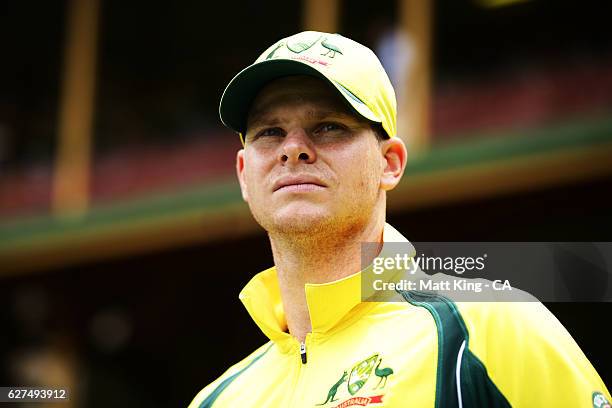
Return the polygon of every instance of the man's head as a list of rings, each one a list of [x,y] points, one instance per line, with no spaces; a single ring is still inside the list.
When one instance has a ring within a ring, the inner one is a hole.
[[[395,130],[395,115],[376,122],[371,119],[374,111],[384,111],[375,101],[347,101],[347,94],[328,78],[313,74],[307,70],[303,75],[291,68],[287,74],[268,79],[256,89],[243,118],[234,115],[235,124],[243,123],[239,131],[244,140],[244,148],[237,153],[237,171],[243,196],[248,203],[255,218],[268,232],[291,233],[315,232],[330,229],[350,229],[363,227],[374,217],[384,217],[387,191],[395,187],[402,175],[406,160],[406,149],[398,137],[389,137],[389,130]],[[223,96],[227,107],[233,102],[227,102],[228,90]],[[367,109],[368,117],[355,108],[355,103],[360,110]],[[262,55],[278,52],[273,48]],[[224,106],[222,101],[221,112],[223,117]]]
[[[389,137],[396,137],[396,98],[391,82],[376,55],[368,48],[350,39],[337,34],[310,31],[306,31],[281,39],[264,51],[253,64],[244,69],[233,78],[224,91],[219,108],[221,120],[225,125],[241,134],[245,133],[248,112],[254,98],[264,85],[271,81],[282,77],[296,75],[305,75],[317,77],[330,84],[347,103],[356,114],[381,125]]]

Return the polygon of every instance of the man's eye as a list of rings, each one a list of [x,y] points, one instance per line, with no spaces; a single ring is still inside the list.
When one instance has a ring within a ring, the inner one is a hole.
[[[282,134],[282,130],[279,128],[266,128],[258,133],[257,136],[257,137],[268,136],[281,136]]]
[[[316,132],[318,133],[322,133],[334,131],[343,130],[344,126],[341,125],[336,123],[325,123],[323,124],[317,128]]]

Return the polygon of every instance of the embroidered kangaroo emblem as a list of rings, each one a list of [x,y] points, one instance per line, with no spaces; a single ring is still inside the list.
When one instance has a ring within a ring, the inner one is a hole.
[[[377,366],[375,368],[375,375],[379,377],[380,379],[377,385],[374,389],[377,389],[380,384],[384,381],[384,384],[380,387],[383,388],[386,384],[388,376],[393,374],[393,370],[391,368],[387,367],[388,368],[379,369],[379,367],[382,361],[382,359],[381,358],[378,362]]]
[[[268,60],[272,58],[276,52],[278,50],[285,45],[283,42],[281,42],[267,55],[266,60]]]
[[[326,401],[322,403],[316,405],[324,405],[328,403],[329,402],[337,401],[337,399],[334,399],[338,389],[341,384],[346,381],[347,376],[347,372],[345,370],[342,376],[339,381],[334,384],[330,389],[328,393]]]

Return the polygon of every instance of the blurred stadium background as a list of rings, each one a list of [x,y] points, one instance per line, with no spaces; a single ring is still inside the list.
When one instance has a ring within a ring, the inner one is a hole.
[[[239,139],[220,124],[217,114],[218,100],[228,80],[276,40],[304,29],[338,32],[362,42],[378,53],[396,85],[400,102],[400,131],[410,148],[408,170],[399,188],[390,195],[389,221],[413,241],[612,241],[611,189],[612,185],[612,31],[600,1],[422,0],[182,1],[52,0],[9,2],[2,6],[0,29],[3,44],[0,76],[0,385],[61,385],[70,387],[74,398],[65,407],[186,406],[198,390],[265,340],[237,299],[238,292],[253,274],[272,264],[268,241],[241,201],[233,167]],[[612,375],[608,336],[600,329],[610,324],[611,303],[547,304],[566,326],[609,386]]]

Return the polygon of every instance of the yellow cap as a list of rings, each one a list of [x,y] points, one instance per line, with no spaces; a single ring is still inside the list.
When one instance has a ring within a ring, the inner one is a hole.
[[[371,121],[380,123],[389,137],[396,137],[396,98],[391,82],[376,55],[368,48],[342,35],[311,31],[305,31],[283,39],[277,42],[261,54],[254,63],[237,74],[229,83],[222,96],[219,109],[221,119],[224,124],[242,135],[246,130],[246,122],[250,106],[259,91],[266,83],[281,77],[296,75],[311,75],[328,81],[350,105],[356,113]]]

